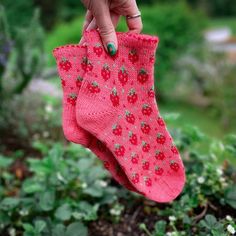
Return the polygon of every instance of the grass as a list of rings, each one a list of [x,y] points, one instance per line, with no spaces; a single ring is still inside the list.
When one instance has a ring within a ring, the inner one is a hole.
[[[209,20],[209,26],[213,28],[225,27],[229,27],[232,31],[233,34],[236,35],[236,17],[231,17],[229,18],[214,18]]]

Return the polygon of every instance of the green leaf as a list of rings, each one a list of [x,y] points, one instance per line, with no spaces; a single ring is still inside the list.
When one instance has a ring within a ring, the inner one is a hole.
[[[34,226],[35,224],[35,230],[38,232],[36,233],[40,233],[45,229],[46,225],[45,221],[40,220],[36,220],[38,221],[35,221]]]
[[[23,184],[23,191],[26,193],[31,193],[42,192],[44,188],[43,189],[42,184],[39,183],[34,181],[35,180],[29,179],[27,180],[25,180]]]
[[[231,186],[226,190],[224,196],[225,194],[225,200],[227,204],[228,204],[235,209],[236,209],[236,185],[232,185],[234,186]]]
[[[0,156],[0,168],[7,168],[13,161],[14,160],[9,158],[3,157],[1,154]]]
[[[40,206],[42,210],[47,211],[49,211],[53,209],[55,201],[55,191],[53,190],[48,190],[48,191],[41,193],[40,192],[39,199],[39,206]]]
[[[8,198],[5,198],[1,201],[0,206],[1,209],[9,210],[14,208],[20,203],[20,199],[11,197],[6,197]]]
[[[88,235],[88,231],[86,226],[80,222],[75,222],[71,224],[67,227],[66,234],[66,236],[86,236]]]
[[[52,230],[52,236],[65,236],[65,226],[62,224],[57,224]]]
[[[68,220],[71,218],[72,211],[70,206],[68,204],[64,204],[58,208],[57,209],[55,213],[55,217],[58,219],[63,221]]]
[[[166,221],[162,220],[161,220],[157,222],[156,221],[155,228],[155,236],[163,236],[165,235],[166,227],[166,223],[167,225]]]

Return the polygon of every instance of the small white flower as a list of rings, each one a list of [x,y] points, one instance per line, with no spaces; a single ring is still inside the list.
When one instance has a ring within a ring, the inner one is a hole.
[[[217,172],[220,177],[223,173],[223,172],[221,168],[217,168]]]
[[[231,221],[233,220],[231,216],[229,215],[227,215],[226,218],[226,220]]]
[[[176,221],[176,217],[174,216],[169,216],[169,221]]]
[[[29,211],[25,209],[23,209],[19,211],[19,214],[23,216],[25,216],[29,214]]]
[[[44,131],[43,133],[43,137],[46,138],[50,137],[49,136],[49,132],[48,131]]]
[[[81,187],[84,189],[87,188],[88,184],[87,186],[87,183],[83,182],[85,183],[82,183]]]
[[[41,136],[37,133],[36,132],[33,136],[34,141],[35,140],[38,140],[40,137]]]
[[[105,187],[109,184],[105,181],[101,180],[98,182],[101,187]]]
[[[48,113],[51,113],[53,110],[53,108],[51,104],[47,104],[45,107],[45,111]]]
[[[172,236],[172,232],[168,232],[167,231],[166,236]]]
[[[10,236],[15,236],[16,235],[16,231],[15,228],[10,228],[8,231]]]
[[[197,182],[200,184],[203,184],[205,182],[205,178],[202,176],[201,176],[197,178]]]
[[[226,179],[224,177],[220,177],[220,179],[219,179],[221,183],[225,183]]]
[[[232,235],[236,233],[235,228],[231,225],[229,224],[227,227],[227,231],[232,234]]]

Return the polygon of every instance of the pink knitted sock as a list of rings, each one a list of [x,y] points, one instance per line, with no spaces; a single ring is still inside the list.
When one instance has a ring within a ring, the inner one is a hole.
[[[130,190],[136,191],[127,178],[125,174],[110,151],[98,140],[93,136],[77,124],[76,119],[75,106],[79,99],[77,100],[78,93],[82,83],[83,77],[86,71],[90,71],[92,69],[89,63],[86,58],[86,47],[77,45],[66,45],[53,50],[53,54],[56,60],[57,64],[58,72],[61,78],[61,82],[63,91],[63,110],[62,117],[63,129],[65,137],[70,141],[75,143],[80,144],[92,150],[103,162],[106,169],[109,170],[112,175],[116,180],[116,181]]]
[[[99,33],[95,30],[85,32],[85,38],[89,45],[87,55],[94,69],[86,74],[79,93],[79,101],[76,106],[77,120],[78,124],[94,135],[105,144],[112,152],[130,180],[137,190],[145,194],[146,197],[159,202],[168,202],[177,197],[182,190],[185,182],[185,175],[183,163],[163,120],[160,115],[158,109],[155,99],[153,87],[154,83],[153,73],[154,69],[154,57],[157,44],[158,38],[146,35],[142,35],[127,33],[117,33],[119,47],[118,56],[112,58],[105,54],[99,56],[93,53],[94,49],[97,44],[101,43]],[[103,76],[106,72],[110,76]]]

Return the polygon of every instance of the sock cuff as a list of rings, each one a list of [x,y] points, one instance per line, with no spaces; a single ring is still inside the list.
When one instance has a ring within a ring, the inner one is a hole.
[[[87,47],[86,45],[72,44],[66,44],[68,45],[64,45],[54,48],[52,52],[52,53],[55,59],[58,60],[59,58],[59,61],[62,57],[66,57],[77,56],[82,54],[84,55],[87,49]]]
[[[116,32],[117,37],[118,41],[118,45],[121,46],[130,47],[130,48],[139,46],[146,49],[153,51],[155,51],[157,47],[159,42],[159,38],[156,36],[149,35],[145,34],[141,34],[125,32]],[[101,41],[100,36],[98,30],[96,30],[92,29],[94,30],[89,30],[84,32],[85,38],[87,43],[89,44],[95,41]]]

